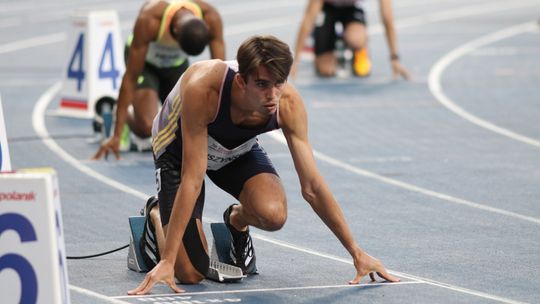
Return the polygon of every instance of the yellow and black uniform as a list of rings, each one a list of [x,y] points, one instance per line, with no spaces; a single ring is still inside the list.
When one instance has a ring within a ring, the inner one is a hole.
[[[199,5],[191,1],[181,0],[168,0],[169,3],[164,12],[161,22],[157,39],[151,42],[148,48],[144,70],[139,77],[137,88],[149,88],[158,92],[158,96],[163,104],[165,99],[176,83],[178,79],[189,66],[188,57],[179,44],[170,33],[170,27],[173,16],[179,9],[189,9],[197,17],[202,19],[203,15],[202,11]],[[132,35],[128,40],[127,46],[131,45]]]

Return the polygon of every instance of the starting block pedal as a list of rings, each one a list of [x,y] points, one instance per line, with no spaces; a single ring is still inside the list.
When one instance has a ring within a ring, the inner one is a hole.
[[[242,280],[245,276],[242,272],[241,268],[234,266],[230,254],[232,237],[231,236],[229,230],[224,223],[212,223],[210,224],[213,237],[213,242],[210,255],[210,266],[206,277],[212,280],[220,282],[233,282]]]
[[[210,259],[209,269],[206,278],[219,282],[237,282],[242,280],[246,276],[242,274],[242,270],[238,267],[220,262],[214,259]]]
[[[149,271],[142,257],[140,249],[140,240],[142,236],[144,230],[145,216],[129,216],[130,235],[130,239],[129,248],[127,259],[127,265],[129,269],[138,272],[145,272]]]
[[[224,223],[211,223],[210,225],[214,241],[212,246],[210,258],[226,264],[233,265],[234,263],[230,256],[232,237],[229,230]]]

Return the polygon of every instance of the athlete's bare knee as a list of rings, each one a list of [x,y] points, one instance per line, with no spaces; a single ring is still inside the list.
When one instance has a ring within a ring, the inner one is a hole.
[[[335,75],[336,71],[335,67],[327,65],[317,65],[316,69],[319,76],[326,77],[331,77]]]
[[[316,56],[315,60],[315,64],[316,70],[319,76],[328,77],[334,76],[336,72],[336,60],[334,54],[331,52],[327,52]]]
[[[286,202],[277,202],[275,203],[271,203],[267,204],[264,213],[261,217],[261,228],[267,231],[276,231],[281,229],[284,225],[286,221],[287,217]]]
[[[137,136],[144,138],[150,137],[151,135],[152,126],[153,122],[152,119],[147,119],[149,118],[145,119],[141,122],[142,126],[141,134]]]

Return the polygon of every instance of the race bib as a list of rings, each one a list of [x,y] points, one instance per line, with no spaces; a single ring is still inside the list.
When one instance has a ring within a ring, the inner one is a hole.
[[[153,42],[149,46],[146,57],[146,61],[150,63],[159,68],[164,68],[180,66],[187,58],[187,56],[180,48],[163,45]]]
[[[207,169],[213,171],[217,170],[230,163],[244,154],[250,151],[257,142],[255,137],[245,142],[239,146],[231,150],[224,147],[218,142],[210,136],[208,138],[208,164]]]

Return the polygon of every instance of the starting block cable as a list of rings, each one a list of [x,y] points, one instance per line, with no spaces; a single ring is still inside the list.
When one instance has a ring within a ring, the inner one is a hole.
[[[65,257],[69,260],[70,259],[74,260],[79,259],[86,259],[90,258],[97,257],[113,253],[117,251],[119,251],[129,247],[129,243],[125,245],[115,249],[104,252],[89,255],[79,256],[69,256]]]

